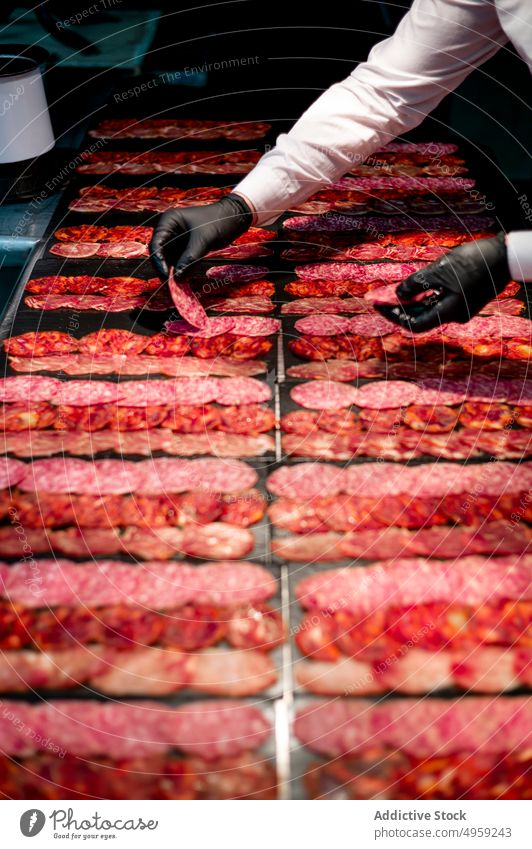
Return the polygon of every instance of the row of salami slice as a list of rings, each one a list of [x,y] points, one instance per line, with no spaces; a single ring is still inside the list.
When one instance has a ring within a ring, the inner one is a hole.
[[[202,455],[224,458],[251,458],[274,452],[275,444],[273,437],[265,434],[254,435],[211,430],[200,433],[176,433],[169,429],[160,427],[135,430],[115,430],[87,431],[71,430],[33,431],[29,437],[27,429],[16,432],[5,432],[0,441],[0,453],[6,453],[22,458],[49,457],[65,453],[74,456],[85,456],[102,454],[110,451],[123,456],[141,455],[147,457],[158,451],[170,456],[187,457]]]
[[[213,402],[224,405],[258,403],[272,399],[271,388],[265,383],[250,377],[219,378],[213,377],[185,377],[178,380],[146,380],[113,382],[100,380],[80,380],[62,381],[56,378],[39,376],[31,377],[16,376],[0,378],[0,402],[10,403],[47,401],[56,405],[87,406],[101,404],[111,404],[128,407],[141,407],[150,405],[207,404]]]
[[[149,374],[165,375],[169,377],[201,377],[208,376],[249,377],[267,372],[267,364],[261,360],[238,361],[223,356],[202,359],[195,357],[174,356],[170,357],[113,353],[115,354],[61,354],[30,357],[11,356],[9,360],[11,368],[15,371],[24,373],[57,372],[73,376],[82,375],[98,375],[141,376]]]
[[[506,462],[478,463],[465,466],[449,462],[429,463],[413,466],[391,463],[362,463],[343,468],[328,464],[312,462],[279,467],[267,478],[267,488],[273,495],[304,499],[322,496],[334,496],[341,493],[372,497],[406,494],[412,497],[443,497],[447,494],[472,492],[478,494],[499,496],[505,493],[526,492],[532,484],[532,470],[528,465]]]
[[[233,755],[252,750],[264,743],[271,733],[271,725],[260,709],[237,701],[195,701],[177,707],[170,707],[159,702],[142,701],[134,703],[88,700],[50,700],[37,704],[15,701],[10,702],[9,709],[0,718],[0,748],[7,756],[20,757],[48,749],[50,740],[54,741],[55,746],[81,758],[103,755],[114,758],[138,757],[154,755],[176,749],[211,761],[223,756]]]
[[[271,129],[271,125],[265,122],[255,121],[218,121],[210,119],[156,118],[132,118],[108,119],[100,121],[94,129],[89,130],[89,135],[95,138],[107,139],[132,138],[198,139],[221,139],[245,141],[261,138]]]
[[[124,604],[159,610],[171,609],[189,604],[212,605],[232,608],[245,604],[259,603],[273,597],[277,591],[276,579],[267,569],[249,562],[211,562],[200,566],[186,563],[152,561],[139,564],[129,564],[118,561],[105,560],[74,563],[63,559],[44,559],[40,560],[39,594],[32,585],[33,566],[26,562],[0,565],[1,586],[0,591],[1,597],[31,609],[59,606],[70,606],[82,603],[88,607]]]
[[[515,750],[522,752],[529,748],[532,738],[529,715],[532,704],[530,697],[476,697],[455,699],[395,699],[380,703],[353,698],[307,704],[297,712],[294,729],[299,741],[313,750],[329,757],[353,754],[377,746],[409,753],[418,758],[427,758],[459,752],[472,752],[483,755],[498,754]]]
[[[71,458],[39,460],[30,465],[20,461],[4,458],[0,465],[0,488],[15,486],[27,491],[40,490],[51,492],[68,492],[84,494],[118,494],[131,492],[159,494],[163,492],[184,492],[195,489],[202,489],[213,492],[240,492],[254,486],[258,478],[257,472],[250,465],[234,460],[211,459],[183,460],[160,458],[136,462],[117,460],[97,460],[93,462]]]
[[[490,337],[502,338],[523,337],[530,337],[532,324],[528,318],[506,313],[499,309],[496,314],[473,317],[467,324],[448,323],[422,334],[415,336],[408,331],[403,330],[382,316],[374,313],[370,313],[349,318],[344,316],[329,314],[312,314],[297,320],[294,329],[308,336],[333,336],[345,334],[352,334],[370,338],[400,333],[406,337],[419,341],[442,339],[452,344],[477,339],[481,340]]]
[[[505,520],[488,522],[480,527],[464,526],[437,526],[412,530],[407,528],[393,527],[352,531],[345,534],[326,532],[275,538],[272,543],[272,552],[282,560],[308,563],[334,561],[346,559],[383,560],[421,556],[455,559],[475,555],[508,554],[519,555],[529,550],[532,543],[532,531],[529,526],[522,524],[514,527]]]
[[[469,692],[492,693],[508,692],[523,687],[528,687],[532,682],[532,650],[492,646],[478,646],[473,648],[459,649],[446,649],[435,652],[414,648],[391,664],[387,664],[386,659],[373,661],[342,657],[333,662],[314,660],[299,661],[295,666],[295,679],[300,688],[317,695],[338,696],[355,693],[360,696],[377,695],[388,692],[418,695],[454,688]]]
[[[516,379],[496,379],[485,377],[473,376],[469,379],[429,378],[417,382],[386,380],[368,383],[360,387],[354,387],[344,382],[322,380],[312,381],[295,386],[290,391],[291,399],[304,408],[316,410],[333,410],[356,406],[364,409],[383,410],[407,407],[411,405],[428,406],[438,405],[445,406],[455,406],[466,402],[491,403],[507,403],[526,406],[532,404],[532,381]]]
[[[255,547],[255,539],[252,531],[224,522],[213,522],[196,527],[187,524],[184,529],[168,526],[154,529],[141,526],[110,527],[81,529],[76,526],[57,529],[26,529],[22,542],[18,525],[7,525],[0,527],[0,551],[5,558],[18,558],[21,552],[31,552],[31,556],[39,554],[47,555],[52,552],[62,556],[79,558],[127,556],[143,560],[165,560],[180,557],[195,557],[210,560],[238,559],[249,556]]]
[[[348,232],[357,231],[377,233],[384,233],[403,230],[408,231],[417,229],[421,231],[454,230],[460,230],[472,232],[489,229],[494,226],[495,220],[490,216],[471,215],[457,216],[438,216],[434,217],[426,216],[364,216],[358,217],[336,214],[327,215],[299,216],[286,219],[283,223],[283,227],[290,232]]]
[[[93,691],[112,696],[168,696],[185,691],[238,698],[255,695],[265,690],[277,681],[277,673],[271,658],[264,652],[253,649],[213,648],[188,653],[156,647],[137,647],[127,651],[105,646],[80,646],[61,650],[34,651],[30,649],[0,652],[0,693],[71,689],[75,687],[88,687]]]
[[[304,578],[296,584],[295,593],[302,607],[311,613],[316,611],[333,616],[337,613],[347,632],[350,625],[357,624],[364,628],[366,618],[375,615],[412,610],[421,605],[449,605],[450,609],[464,606],[479,611],[482,622],[482,607],[488,604],[496,616],[498,606],[509,601],[532,601],[532,590],[529,579],[532,555],[528,554],[517,558],[509,556],[486,558],[474,556],[448,562],[420,559],[399,559],[393,562],[376,563],[364,568],[354,567],[321,571]],[[449,627],[445,634],[448,613],[442,613],[443,623],[435,622],[433,631],[441,629],[441,639],[462,640],[461,623],[467,635],[468,623],[457,622],[454,631]],[[483,635],[479,631],[476,638],[481,641]],[[526,643],[526,629],[521,634]],[[431,636],[427,630],[427,641]]]
[[[168,152],[158,150],[146,152],[100,150],[84,154],[82,163],[78,165],[76,170],[80,173],[99,174],[122,173],[139,175],[165,173],[192,174],[196,173],[211,174],[235,174],[248,173],[259,160],[261,155],[258,150],[248,149],[222,152],[209,150]]]

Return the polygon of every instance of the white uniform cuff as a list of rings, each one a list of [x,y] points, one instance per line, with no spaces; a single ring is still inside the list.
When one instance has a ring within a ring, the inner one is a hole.
[[[507,253],[508,263],[512,279],[519,281],[532,281],[532,230],[528,231],[516,231],[509,234],[506,239]]]

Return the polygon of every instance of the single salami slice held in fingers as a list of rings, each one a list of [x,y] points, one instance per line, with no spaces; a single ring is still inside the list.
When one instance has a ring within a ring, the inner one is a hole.
[[[345,383],[321,380],[322,381],[311,381],[292,388],[290,395],[293,401],[308,409],[327,410],[335,410],[352,406],[357,396],[357,390]]]
[[[170,269],[169,278],[169,288],[174,304],[184,319],[192,326],[200,329],[206,326],[208,318],[206,312],[193,292],[188,281],[181,281],[177,282],[174,276],[173,269]]]

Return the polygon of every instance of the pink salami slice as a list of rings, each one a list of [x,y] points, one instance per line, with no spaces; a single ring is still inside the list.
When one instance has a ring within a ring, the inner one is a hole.
[[[497,379],[475,374],[470,376],[468,380],[462,381],[467,399],[482,403],[501,402],[508,400],[509,384],[510,382],[506,380],[497,380]]]
[[[393,333],[396,328],[394,324],[382,316],[375,313],[373,314],[355,316],[349,320],[349,332],[353,334],[368,337],[374,337],[385,336]]]
[[[233,325],[231,332],[236,335],[251,336],[268,336],[277,333],[280,328],[280,320],[263,316],[234,316],[231,318]]]
[[[360,407],[380,410],[403,407],[411,404],[418,403],[419,391],[415,384],[404,381],[393,381],[387,381],[373,382],[357,389],[352,389],[354,396],[352,403]]]
[[[105,242],[100,244],[97,253],[98,257],[107,258],[127,259],[144,257],[149,255],[147,246],[136,241],[124,241],[118,242]]]
[[[279,497],[285,496],[291,498],[307,499],[319,496],[334,496],[345,490],[346,482],[345,470],[332,465],[316,462],[306,462],[290,466],[282,466],[274,471],[267,480],[267,487],[270,492]]]
[[[271,388],[265,383],[252,378],[244,377],[240,378],[232,378],[218,381],[218,388],[216,399],[220,405],[237,405],[259,403],[270,400],[272,396]]]
[[[17,376],[11,377],[0,378],[0,401],[5,403],[28,402],[37,402],[51,399],[60,387],[61,383],[58,379],[47,377],[28,377]]]
[[[348,382],[364,376],[358,363],[348,360],[327,360],[325,361],[317,361],[305,363],[290,367],[287,371],[288,376],[299,379],[308,380],[315,379]]]
[[[232,493],[240,492],[252,488],[258,480],[257,472],[250,466],[238,460],[203,458],[189,462],[190,470],[189,489],[205,489],[209,491]]]
[[[118,396],[118,384],[112,382],[92,380],[84,380],[64,381],[57,389],[52,399],[55,404],[78,406],[86,406],[105,403],[116,403]]]
[[[17,485],[25,477],[27,470],[26,465],[18,460],[11,459],[6,457],[0,457],[0,489],[11,487]]]
[[[185,321],[167,321],[164,326],[167,332],[176,335],[185,335],[196,336],[200,338],[210,338],[230,332],[233,332],[234,326],[234,317],[206,317],[207,320],[201,329],[194,326]]]
[[[184,377],[176,380],[157,380],[123,381],[119,384],[119,398],[117,402],[119,406],[178,405],[192,405],[209,403],[215,400],[219,389],[219,382],[217,378],[211,377],[200,377],[194,378]]]
[[[327,263],[320,263],[303,266],[296,266],[295,272],[300,279],[311,281],[321,280],[348,281],[362,281],[369,282],[379,280],[387,281],[402,280],[427,264],[422,262],[404,263],[378,263],[367,265],[345,262],[331,262]]]
[[[87,258],[97,255],[100,247],[100,243],[92,243],[88,242],[82,243],[72,243],[65,242],[54,244],[50,249],[50,253],[66,258]]]
[[[369,307],[363,298],[355,297],[342,298],[336,297],[316,298],[316,297],[302,298],[282,305],[282,313],[288,315],[310,315],[321,314],[336,315],[340,313],[348,313],[355,314],[367,312]]]
[[[221,299],[209,305],[209,309],[216,312],[239,313],[268,313],[273,311],[275,306],[270,297],[255,295],[251,296]]]
[[[417,403],[429,406],[436,405],[457,405],[463,403],[466,397],[465,381],[443,378],[430,378],[423,380],[419,383],[419,395]]]
[[[310,335],[332,336],[349,332],[350,328],[350,319],[337,315],[310,315],[295,322],[295,329],[299,332]]]
[[[173,269],[170,269],[169,280],[169,287],[171,296],[174,304],[185,321],[195,328],[203,328],[207,325],[208,317],[203,307],[196,296],[193,292],[190,285],[187,281],[181,281],[177,282],[173,273]]]
[[[293,401],[306,409],[325,410],[334,410],[349,407],[355,403],[358,390],[345,383],[321,380],[319,381],[311,381],[292,388],[290,394]],[[395,404],[389,406],[399,406]]]
[[[241,282],[249,282],[253,280],[259,279],[268,273],[269,269],[264,266],[227,264],[228,265],[214,266],[208,269],[206,273],[206,277],[228,283]]]

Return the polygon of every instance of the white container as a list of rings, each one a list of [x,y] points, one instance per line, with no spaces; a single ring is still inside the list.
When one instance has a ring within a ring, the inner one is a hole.
[[[49,114],[41,73],[40,64],[47,52],[22,46],[10,45],[4,47],[0,46],[0,164],[14,163],[35,158],[53,148],[55,141]]]

